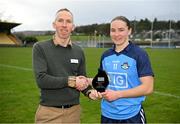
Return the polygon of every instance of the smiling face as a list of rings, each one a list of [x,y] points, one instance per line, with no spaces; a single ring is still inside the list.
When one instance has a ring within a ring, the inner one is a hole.
[[[56,18],[54,22],[53,21],[53,26],[56,31],[57,36],[61,39],[68,39],[70,37],[71,33],[74,29],[73,19],[73,15],[69,12],[64,10],[63,11],[59,11],[56,15]]]
[[[110,34],[111,38],[114,43],[114,44],[119,46],[120,44],[120,46],[128,42],[129,38],[129,36],[131,33],[131,28],[129,27],[128,26],[126,22],[122,20],[117,19],[119,20],[114,20],[111,22],[110,29]]]

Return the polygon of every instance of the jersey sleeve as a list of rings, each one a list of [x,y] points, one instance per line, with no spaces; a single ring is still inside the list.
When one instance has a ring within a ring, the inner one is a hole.
[[[154,76],[153,69],[152,71],[151,63],[149,59],[148,55],[145,51],[143,52],[142,53],[142,54],[138,56],[137,65],[138,75],[139,77],[150,76]]]

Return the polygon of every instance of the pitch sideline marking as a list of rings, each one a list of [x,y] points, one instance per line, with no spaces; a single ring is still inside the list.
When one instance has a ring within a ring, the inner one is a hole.
[[[153,92],[158,95],[165,96],[173,97],[179,99],[180,99],[180,96],[175,95],[168,93],[167,93],[156,91]]]
[[[8,65],[4,64],[0,64],[0,66],[4,67],[17,69],[20,70],[28,71],[32,71],[32,69],[28,68],[21,67],[17,66]],[[154,91],[155,94],[163,96],[173,97],[179,99],[180,99],[180,96],[175,95],[168,93],[161,92],[157,91]]]
[[[32,71],[32,69],[28,68],[21,67],[17,66],[8,65],[4,64],[0,64],[1,67],[14,68],[15,69],[27,71]]]

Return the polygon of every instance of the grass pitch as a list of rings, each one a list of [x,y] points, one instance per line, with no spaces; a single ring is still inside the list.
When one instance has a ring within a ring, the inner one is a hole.
[[[34,118],[35,112],[38,105],[39,99],[39,91],[36,85],[33,74],[32,69],[32,48],[9,48],[1,47],[0,50],[0,113],[0,123],[14,123],[12,122],[21,123],[34,123]],[[147,120],[150,123],[180,123],[180,108],[180,63],[180,49],[147,49],[152,65],[155,75],[155,91],[152,95],[148,96],[146,100],[143,104],[146,112]],[[81,96],[82,113],[81,120],[82,123],[100,123],[100,101],[92,101],[82,95]],[[95,48],[85,48],[84,51],[85,51],[87,66],[87,73],[89,77],[93,77],[97,73],[97,69],[99,65],[100,56],[105,49]]]

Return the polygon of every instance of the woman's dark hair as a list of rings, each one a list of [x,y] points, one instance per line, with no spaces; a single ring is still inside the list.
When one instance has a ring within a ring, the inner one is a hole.
[[[128,28],[128,29],[132,28],[130,21],[125,17],[123,16],[118,16],[114,18],[113,18],[111,22],[111,23],[116,20],[120,20],[125,22],[127,24]]]

